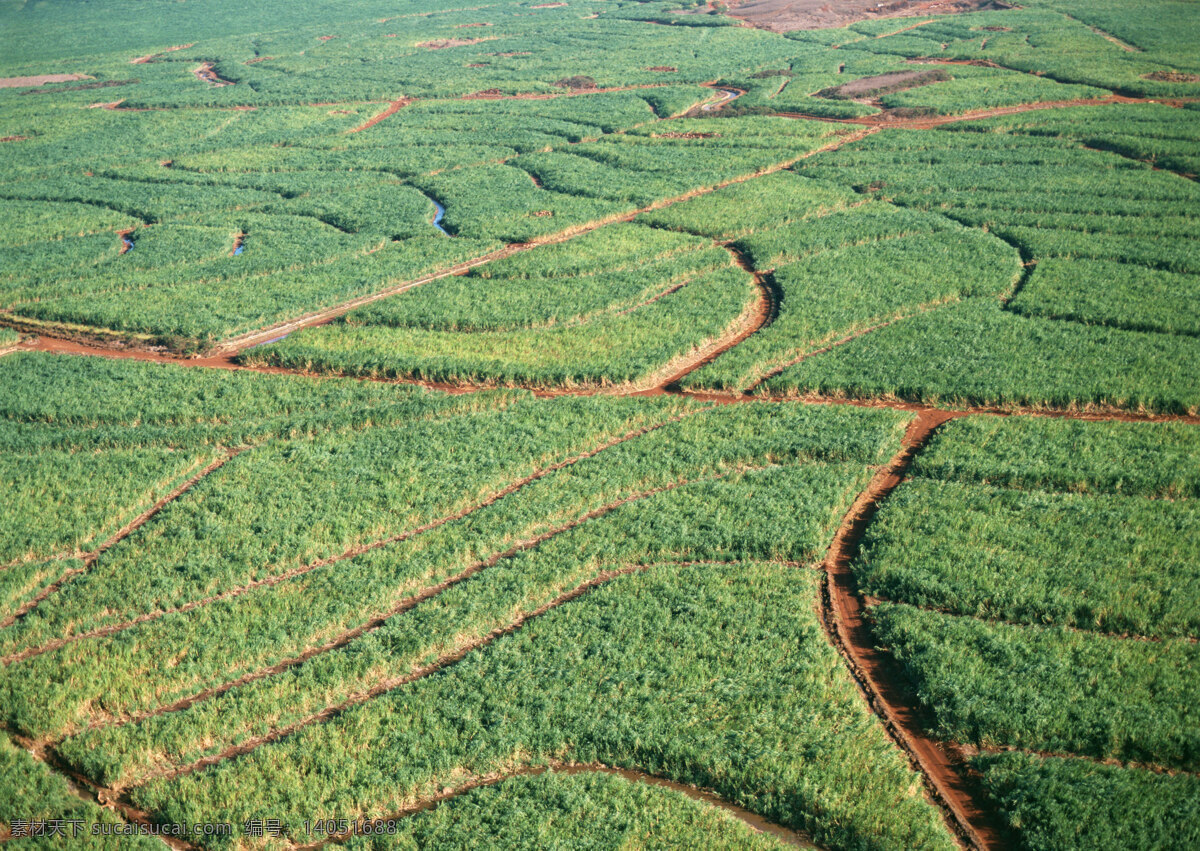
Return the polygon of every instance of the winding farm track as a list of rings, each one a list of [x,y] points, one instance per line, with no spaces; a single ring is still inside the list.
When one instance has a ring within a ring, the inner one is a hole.
[[[851,566],[864,533],[883,500],[901,483],[913,459],[939,426],[961,414],[943,411],[925,410],[910,424],[899,453],[877,473],[846,515],[831,544],[825,563],[827,578],[822,595],[822,620],[832,642],[842,654],[863,695],[882,720],[893,740],[907,753],[926,782],[929,793],[949,816],[949,825],[971,848],[1007,848],[1000,824],[985,803],[976,779],[966,770],[965,755],[952,745],[938,742],[925,733],[925,719],[905,689],[903,674],[890,654],[878,648],[866,617],[866,604],[857,589]]]

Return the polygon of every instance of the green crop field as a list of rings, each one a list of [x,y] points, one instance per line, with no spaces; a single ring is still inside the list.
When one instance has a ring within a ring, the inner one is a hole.
[[[504,0],[470,7],[441,0],[0,0],[0,732],[0,839],[16,848],[381,849],[1170,849],[1200,846],[1200,21],[1194,0],[758,3],[747,0]]]

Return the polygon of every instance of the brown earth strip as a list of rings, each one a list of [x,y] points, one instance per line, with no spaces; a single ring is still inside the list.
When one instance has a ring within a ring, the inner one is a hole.
[[[711,406],[697,408],[671,417],[661,422],[636,429],[594,448],[541,469],[493,493],[480,502],[449,515],[396,535],[351,548],[342,553],[173,608],[144,614],[128,621],[62,637],[33,648],[28,648],[0,659],[0,664],[10,664],[38,656],[85,639],[108,636],[169,615],[183,613],[218,602],[242,596],[260,587],[270,587],[298,577],[317,569],[413,538],[449,523],[458,521],[559,470],[596,456],[609,449],[695,415],[711,410]],[[233,453],[191,479],[153,509],[140,517],[99,548],[85,557],[85,567],[66,572],[64,578],[83,572],[107,549],[126,536],[169,502],[201,478],[239,453]],[[0,629],[7,626],[47,596],[48,591],[1,625]]]
[[[729,11],[725,14],[757,27],[775,32],[843,27],[861,21],[928,15],[947,15],[979,11],[1015,8],[1000,0],[886,0],[880,3],[873,0],[840,0],[834,4],[826,0],[728,0]]]
[[[688,375],[711,362],[772,322],[778,311],[779,297],[771,273],[756,271],[742,252],[730,243],[722,245],[730,254],[736,266],[752,275],[755,286],[758,292],[756,300],[751,304],[725,334],[691,356],[685,365],[668,373],[669,377],[656,385],[662,388],[679,389],[679,383]]]
[[[142,826],[147,831],[147,835],[159,835],[154,832],[156,823],[148,813],[123,800],[113,791],[97,784],[75,770],[56,753],[45,746],[5,729],[13,743],[30,754],[33,758],[66,781],[72,794],[90,803],[94,803],[115,813],[126,822]],[[158,836],[169,847],[178,851],[200,851],[199,847],[182,839],[168,835]]]
[[[399,111],[408,105],[412,103],[414,99],[403,97],[394,101],[390,102],[387,108],[364,123],[350,130],[346,131],[348,133],[356,133],[370,128]]]
[[[462,274],[474,267],[543,245],[561,243],[610,224],[630,221],[640,214],[657,210],[707,194],[723,188],[783,170],[806,158],[832,150],[874,132],[878,128],[865,128],[860,131],[842,136],[810,152],[752,173],[738,176],[707,187],[700,187],[672,198],[662,199],[630,212],[615,214],[523,243],[514,244],[431,275],[343,303],[339,305],[263,329],[225,340],[214,351],[218,354],[236,354],[258,343],[313,325],[322,324],[354,309],[404,291],[413,287],[445,277]]]
[[[928,792],[943,810],[948,824],[971,848],[1008,848],[998,820],[985,804],[978,780],[968,772],[965,754],[955,746],[935,741],[925,733],[925,721],[906,692],[905,679],[893,657],[878,648],[867,620],[864,600],[858,593],[851,566],[864,533],[880,504],[903,479],[914,457],[941,424],[961,414],[951,412],[927,410],[920,413],[907,430],[901,451],[877,473],[856,501],[835,535],[826,559],[827,582],[823,587],[821,617],[832,642],[842,655],[869,705],[876,711],[890,735],[909,756],[925,780]]]
[[[48,83],[69,82],[94,79],[90,76],[85,74],[73,73],[71,74],[50,74],[20,77],[0,78],[0,88],[8,88],[34,86],[40,86]]]
[[[107,539],[95,549],[81,556],[85,566],[66,571],[53,583],[0,624],[0,628],[6,628],[25,615],[75,576],[88,570],[103,553],[127,537],[146,523],[168,505],[180,497],[207,476],[249,448],[245,447],[227,451],[224,456],[214,461],[180,485]],[[8,664],[23,654],[13,654],[0,660],[0,664]]]
[[[775,113],[780,117],[822,121],[830,123],[853,124],[877,128],[930,129],[952,123],[979,120],[1034,111],[1085,106],[1105,106],[1119,104],[1139,104],[1152,103],[1172,105],[1200,100],[1195,98],[1136,98],[1112,94],[1102,98],[1080,99],[1065,101],[1050,101],[981,110],[953,115],[946,115],[911,117],[900,117],[887,113],[851,118],[834,118],[791,112]],[[934,64],[943,64],[929,59]]]
[[[1102,405],[1089,404],[1079,408],[982,405],[943,407],[886,396],[874,397],[856,397],[834,394],[800,393],[771,396],[730,391],[681,391],[664,386],[636,393],[641,396],[678,393],[697,400],[721,404],[754,403],[790,403],[841,405],[917,412],[926,411],[946,411],[963,415],[972,414],[1043,417],[1103,422],[1171,422],[1200,426],[1200,414],[1168,414],[1133,411]],[[190,359],[136,349],[115,349],[39,335],[33,343],[19,345],[18,350],[173,364],[178,366],[250,371],[264,374],[303,376],[311,380],[345,380],[336,375],[316,374],[281,367],[249,366],[237,363],[232,355]],[[480,383],[449,383],[410,379],[359,377],[354,380],[419,387],[455,395],[496,390],[500,385]],[[622,395],[622,388],[534,388],[529,390],[537,398],[550,398],[563,395]],[[5,316],[5,325],[18,325]]]
[[[328,720],[347,709],[441,669],[464,658],[474,647],[469,645],[466,649],[457,651],[405,676],[386,681],[307,717],[182,767],[151,774],[143,782],[162,779],[170,780],[250,752],[262,745],[276,741],[302,728]],[[571,521],[532,538],[519,542],[506,550],[469,566],[455,575],[408,598],[392,610],[389,617],[402,613],[508,558],[534,548],[549,539],[611,512],[627,504],[664,493],[692,483],[720,479],[721,474],[701,479],[677,482],[628,496],[586,513]],[[527,616],[494,634],[501,635],[519,628]],[[600,583],[594,580],[583,591]],[[486,637],[482,643],[492,640]]]
[[[160,52],[136,58],[131,60],[131,64],[148,64],[156,60],[166,53],[181,50],[192,47],[196,43],[190,43],[186,44],[169,47]]]

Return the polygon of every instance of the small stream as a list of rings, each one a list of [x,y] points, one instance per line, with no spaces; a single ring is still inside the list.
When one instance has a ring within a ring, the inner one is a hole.
[[[130,237],[129,233],[122,233],[120,236],[124,246],[120,253],[123,254],[133,250],[135,246],[135,242]]]
[[[432,221],[433,226],[440,230],[444,235],[451,236],[451,234],[443,227],[441,223],[445,215],[445,208],[437,200],[430,198],[435,207],[435,215]]]
[[[727,96],[724,100],[714,103],[707,104],[701,107],[701,111],[710,111],[723,108],[747,92],[731,89],[722,88],[717,90]]]

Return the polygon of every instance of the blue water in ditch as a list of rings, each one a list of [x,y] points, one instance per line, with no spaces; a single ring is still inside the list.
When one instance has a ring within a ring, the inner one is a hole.
[[[436,210],[434,218],[432,222],[433,226],[440,230],[444,235],[451,236],[451,235],[441,224],[445,214],[445,208],[437,201],[431,198]]]

